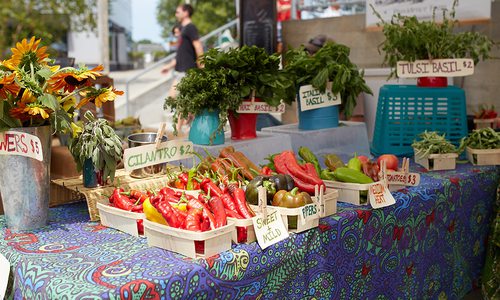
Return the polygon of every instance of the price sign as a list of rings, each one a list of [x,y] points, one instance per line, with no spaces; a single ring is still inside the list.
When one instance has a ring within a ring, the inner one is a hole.
[[[285,111],[285,105],[286,104],[282,103],[276,107],[271,106],[268,104],[264,102],[250,102],[246,101],[238,108],[237,113],[284,113]]]
[[[157,147],[153,144],[137,147],[129,148],[124,151],[124,162],[126,171],[129,171],[162,163],[189,158],[192,157],[193,146],[192,142],[175,140],[173,141],[163,142]]]
[[[369,200],[371,205],[374,209],[389,206],[395,204],[396,202],[394,198],[387,187],[387,185],[383,183],[379,182],[374,184],[370,185],[369,190]]]
[[[331,87],[332,83],[329,82],[325,91],[325,93],[321,93],[318,89],[316,89],[311,85],[301,86],[299,90],[300,106],[301,111],[304,111],[316,109],[324,107],[339,105],[341,104],[341,99],[340,94],[332,94]]]
[[[397,185],[414,186],[418,186],[420,182],[420,174],[416,173],[393,172],[387,172],[387,181],[389,185]]]
[[[413,62],[405,61],[397,61],[397,76],[401,78],[415,78],[428,76],[443,77],[465,76],[474,74],[474,63],[472,59],[436,59],[432,60],[417,60]]]
[[[308,221],[319,218],[320,211],[317,204],[309,204],[302,207],[299,216],[299,220],[302,224],[303,225]]]
[[[257,240],[261,248],[264,249],[289,237],[288,231],[285,227],[282,219],[280,214],[275,210],[271,211],[273,212],[268,212],[266,217],[260,215],[252,218],[253,223]]]
[[[0,133],[0,155],[16,155],[28,157],[33,158],[39,161],[43,161],[43,154],[42,147],[40,139],[36,136],[27,133],[21,132],[11,131],[8,131]]]

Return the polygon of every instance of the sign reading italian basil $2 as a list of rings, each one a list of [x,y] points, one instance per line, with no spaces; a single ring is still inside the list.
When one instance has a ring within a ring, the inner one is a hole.
[[[326,107],[333,106],[341,104],[341,99],[340,94],[334,94],[331,90],[332,83],[329,82],[326,89],[324,93],[322,93],[317,89],[310,85],[301,86],[299,90],[299,95],[300,107],[301,111],[306,111]]]

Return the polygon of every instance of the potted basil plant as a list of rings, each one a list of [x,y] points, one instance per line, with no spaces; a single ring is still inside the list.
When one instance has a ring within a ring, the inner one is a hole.
[[[344,45],[331,42],[327,42],[315,54],[309,55],[303,47],[289,50],[285,55],[285,72],[291,74],[296,88],[299,114],[299,129],[308,130],[337,127],[339,123],[339,113],[343,112],[346,118],[350,118],[357,103],[357,96],[363,92],[372,94],[363,77],[363,72],[358,70],[358,67],[349,60],[350,49]],[[301,106],[302,98],[309,98],[304,103],[311,103],[312,110]],[[331,106],[317,107],[318,103],[332,101]],[[301,93],[302,88],[309,87],[306,92]],[[338,105],[338,96],[340,96],[341,105]]]
[[[494,43],[491,39],[480,33],[467,31],[463,32],[456,32],[455,27],[458,22],[455,19],[455,8],[459,0],[454,0],[452,8],[449,13],[444,9],[442,13],[442,20],[436,22],[435,14],[437,9],[435,6],[432,20],[428,21],[419,21],[416,16],[405,16],[398,14],[394,15],[390,22],[385,22],[377,11],[372,7],[373,11],[379,18],[383,27],[383,32],[385,39],[378,48],[385,53],[384,60],[384,64],[388,64],[392,69],[390,77],[397,77],[396,68],[398,61],[405,61],[414,62],[417,60],[426,60],[460,58],[471,58],[476,65],[480,60],[490,59],[490,52]],[[433,86],[440,87],[447,86],[447,81],[446,77],[419,77],[417,83],[420,86]]]
[[[117,165],[121,159],[123,151],[122,141],[105,119],[98,119],[88,110],[83,117],[88,121],[81,130],[75,130],[76,133],[71,140],[69,149],[76,162],[78,171],[83,171],[83,183],[85,187],[91,188],[105,185],[108,178],[113,182]]]
[[[178,94],[176,98],[170,97],[166,99],[164,106],[165,110],[170,109],[174,114],[174,120],[181,117],[186,119],[191,114],[195,115],[189,134],[189,140],[196,144],[201,145],[224,144],[224,135],[223,128],[227,121],[228,117],[228,111],[235,110],[241,105],[241,99],[239,94],[234,92],[236,85],[228,75],[228,71],[223,69],[215,69],[203,68],[201,69],[190,69],[177,85]],[[177,135],[177,130],[174,123],[174,135]]]
[[[221,70],[227,74],[228,80],[235,83],[233,90],[240,98],[240,104],[255,102],[263,102],[272,107],[277,107],[283,102],[290,105],[294,98],[294,90],[293,83],[289,75],[280,70],[280,56],[277,54],[270,55],[262,48],[255,46],[243,46],[239,48],[234,48],[224,52],[214,48],[208,51],[204,56],[204,68],[208,70]],[[231,134],[233,140],[256,138],[256,129],[257,113],[239,113],[235,110],[230,110],[228,115],[231,128]]]

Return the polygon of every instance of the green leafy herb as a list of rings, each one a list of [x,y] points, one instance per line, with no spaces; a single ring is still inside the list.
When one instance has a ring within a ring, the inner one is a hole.
[[[432,21],[420,21],[414,16],[405,16],[398,14],[394,15],[390,22],[385,22],[377,11],[371,6],[374,12],[379,18],[383,26],[383,32],[385,39],[379,47],[379,51],[381,50],[385,52],[384,62],[393,68],[390,77],[396,77],[395,67],[398,61],[411,61],[429,59],[460,58],[472,58],[475,64],[482,60],[490,58],[490,52],[494,43],[487,37],[477,32],[465,32],[455,33],[454,30],[457,23],[455,19],[455,8],[459,0],[454,0],[452,10],[448,13],[445,9],[442,11],[443,21],[437,24],[435,20],[436,6],[434,10]]]
[[[83,132],[76,137],[72,139],[69,148],[77,164],[78,171],[81,171],[85,160],[92,159],[93,165],[95,169],[104,171],[103,177],[105,181],[109,176],[112,182],[114,179],[117,163],[121,160],[123,149],[122,142],[113,129],[109,125],[105,119],[98,119],[88,110],[83,117],[88,121],[83,128]]]
[[[431,154],[437,154],[458,153],[463,152],[459,149],[458,149],[445,138],[445,134],[441,135],[434,131],[429,132],[425,131],[419,135],[420,141],[415,141],[412,145],[415,151],[415,155],[422,158],[426,157]]]
[[[355,64],[351,62],[349,58],[350,50],[347,46],[331,42],[327,42],[318,52],[311,56],[302,48],[288,50],[285,56],[286,65],[284,70],[293,76],[296,87],[310,84],[324,93],[328,82],[332,80],[332,92],[335,94],[340,93],[342,101],[341,109],[347,118],[350,118],[357,102],[358,95],[362,92],[372,94],[363,77],[363,72],[360,72]]]

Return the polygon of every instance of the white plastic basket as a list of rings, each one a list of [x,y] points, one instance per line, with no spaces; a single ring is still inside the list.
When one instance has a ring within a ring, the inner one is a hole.
[[[233,222],[229,221],[227,225],[213,230],[202,232],[197,232],[175,228],[149,221],[146,218],[144,225],[145,236],[147,237],[148,245],[161,248],[181,254],[191,258],[207,258],[224,251],[231,249],[231,239],[235,226]],[[197,252],[197,244],[200,245],[201,251]]]
[[[458,153],[448,153],[446,154],[431,154],[424,157],[419,156],[415,154],[415,162],[430,171],[445,170],[452,170],[456,168],[456,160],[458,157]]]
[[[500,149],[473,149],[467,146],[466,150],[468,159],[473,165],[500,165]]]
[[[115,207],[109,206],[108,200],[99,200],[96,205],[99,212],[100,219],[102,225],[116,229],[137,237],[139,236],[137,221],[142,219],[143,220],[145,219],[145,215],[141,213],[126,211]]]
[[[242,242],[241,243],[252,243],[252,242],[256,241],[256,237],[252,219],[240,219],[229,217],[228,216],[227,220],[234,223],[235,227],[235,229],[232,234],[232,241],[235,243],[240,243],[240,242],[237,241],[242,240]],[[245,237],[240,236],[240,232],[238,232],[238,228],[242,228],[239,230],[246,231],[246,238],[247,239],[241,240]]]
[[[335,214],[337,211],[337,203],[339,196],[339,191],[336,189],[327,187],[325,192],[323,196],[324,200],[324,217],[329,216]],[[321,200],[317,202],[321,203]]]
[[[491,119],[473,119],[474,124],[476,129],[487,128],[489,127],[495,129],[497,126],[497,124],[500,120],[500,118],[493,118]]]

